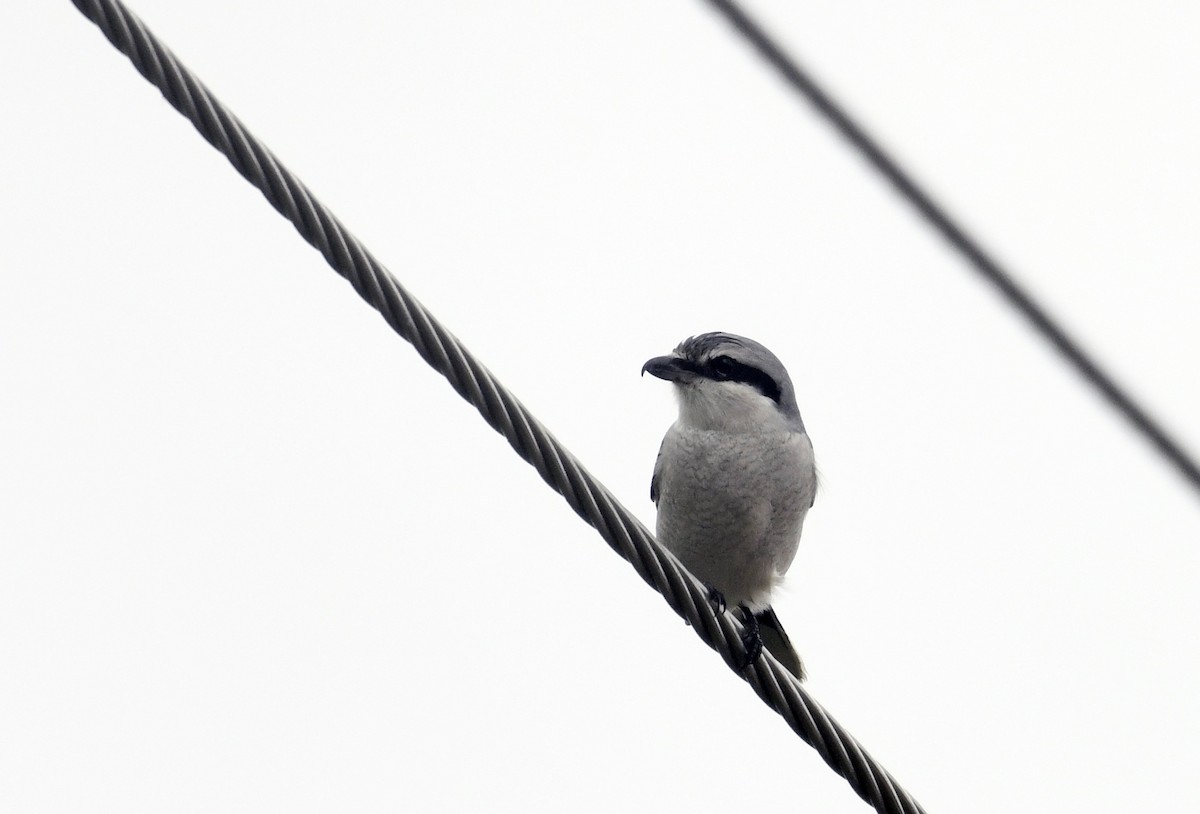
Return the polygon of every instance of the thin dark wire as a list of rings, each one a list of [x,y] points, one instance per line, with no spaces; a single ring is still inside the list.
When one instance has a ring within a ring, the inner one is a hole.
[[[476,409],[584,520],[657,591],[709,646],[715,649],[774,711],[870,804],[885,814],[920,814],[924,810],[767,652],[743,672],[736,669],[745,657],[738,622],[728,614],[716,615],[708,599],[708,591],[653,539],[652,535],[457,341],[227,109],[117,0],[72,0],[75,4],[164,96],[296,228],[385,320]]]
[[[930,195],[824,90],[736,3],[729,0],[705,0],[724,16],[756,49],[762,58],[773,66],[793,89],[807,99],[930,223],[950,244],[967,258],[973,268],[997,288],[1008,303],[1027,318],[1035,331],[1052,344],[1090,384],[1171,462],[1196,491],[1200,493],[1200,468],[1179,443],[1154,419],[1075,341],[1051,317],[972,237],[968,235]]]

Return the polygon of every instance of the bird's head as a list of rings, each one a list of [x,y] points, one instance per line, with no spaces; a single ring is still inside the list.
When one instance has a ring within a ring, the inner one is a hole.
[[[674,383],[679,400],[681,423],[698,429],[737,432],[787,431],[802,432],[804,428],[796,401],[794,389],[785,367],[771,351],[753,340],[724,332],[713,332],[691,337],[680,343],[670,355],[652,358],[643,365],[642,372]]]

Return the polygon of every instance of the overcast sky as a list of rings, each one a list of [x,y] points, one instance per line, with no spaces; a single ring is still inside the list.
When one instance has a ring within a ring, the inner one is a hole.
[[[637,372],[689,334],[723,329],[760,339],[789,365],[823,480],[778,612],[811,671],[810,691],[932,812],[1199,810],[1200,499],[798,100],[702,2],[135,2],[131,8],[646,524],[654,525],[647,485],[660,437],[675,416],[668,385]],[[867,808],[418,357],[67,1],[6,3],[0,14],[0,71],[5,77],[0,261],[0,810],[21,812],[642,811],[864,812]],[[1184,3],[760,2],[760,17],[1193,452],[1200,452],[1200,5]]]

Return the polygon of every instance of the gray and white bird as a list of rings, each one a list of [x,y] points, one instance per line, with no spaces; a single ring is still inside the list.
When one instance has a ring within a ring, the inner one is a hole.
[[[716,601],[739,607],[745,625],[750,661],[756,659],[763,645],[801,681],[805,669],[771,607],[771,594],[795,558],[806,514],[814,501],[817,484],[813,450],[798,408],[793,385],[781,360],[757,341],[717,331],[681,341],[672,354],[648,360],[641,371],[674,383],[680,414],[662,441],[651,484],[651,498],[657,506],[656,538],[713,591]]]

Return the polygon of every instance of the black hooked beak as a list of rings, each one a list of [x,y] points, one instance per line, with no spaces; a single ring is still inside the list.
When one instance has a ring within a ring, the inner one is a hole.
[[[694,364],[684,359],[674,356],[662,356],[650,359],[643,366],[641,371],[643,375],[648,372],[655,377],[665,380],[678,383],[695,379],[698,373]]]

